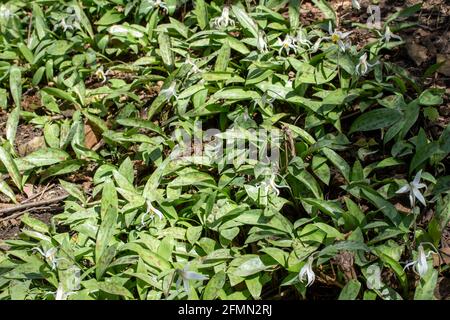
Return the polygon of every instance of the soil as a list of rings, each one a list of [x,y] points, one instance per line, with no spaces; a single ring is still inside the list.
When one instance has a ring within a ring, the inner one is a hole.
[[[14,205],[6,203],[0,203],[0,239],[16,239],[18,236],[23,225],[21,223],[21,215],[17,217],[17,214],[23,214],[29,211],[29,215],[49,225],[53,216],[53,215],[62,211],[62,203],[56,203],[43,207],[39,206],[32,210],[27,210],[20,212],[2,215],[1,210],[10,207],[14,207]],[[50,200],[63,195],[67,193],[59,186],[55,185],[50,186],[34,185],[34,190],[30,190],[30,197],[27,198],[30,200],[24,199],[20,203],[37,203],[41,201]]]

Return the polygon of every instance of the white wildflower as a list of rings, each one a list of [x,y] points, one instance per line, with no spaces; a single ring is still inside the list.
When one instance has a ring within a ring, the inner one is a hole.
[[[147,0],[145,1],[155,9],[162,9],[167,15],[168,13],[168,9],[167,5],[164,1],[158,0]]]
[[[394,39],[399,39],[397,40],[402,41],[402,38],[399,36],[392,33],[389,27],[390,26],[386,26],[384,35],[382,36],[382,40],[383,40],[387,43],[389,43],[392,37]]]
[[[364,75],[368,72],[369,68],[369,67],[373,67],[378,64],[379,64],[379,61],[377,61],[373,64],[368,63],[367,58],[367,53],[365,53],[359,58],[359,62],[356,66],[356,74],[360,75]]]
[[[101,66],[96,70],[95,75],[97,78],[102,80],[101,82],[102,84],[106,82],[107,78],[105,74],[103,66]]]
[[[302,46],[306,46],[306,47],[310,48],[312,45],[311,41],[308,40],[306,32],[302,29],[300,29],[297,33],[297,35],[295,39],[296,42]]]
[[[190,288],[189,282],[190,280],[203,281],[209,279],[209,277],[198,273],[197,272],[189,271],[189,264],[188,264],[182,269],[176,269],[176,270],[180,277],[178,279],[176,283],[177,289],[178,290],[181,281],[183,284],[184,290],[186,294],[189,294]]]
[[[192,67],[190,71],[189,70],[189,74],[192,74],[201,73],[201,69],[194,63],[189,56],[188,56],[186,60],[185,59],[185,64],[190,65]]]
[[[258,36],[256,44],[257,48],[259,52],[264,53],[268,52],[268,47],[267,45],[265,33],[261,30],[258,32]]]
[[[330,35],[330,37],[325,37],[322,39],[329,39],[334,43],[338,45],[341,50],[341,51],[345,52],[350,46],[350,42],[348,41],[344,42],[344,41],[352,32],[352,31],[344,33],[336,30],[333,31],[331,22],[329,22],[329,27],[328,31]]]
[[[223,29],[229,26],[229,25],[234,27],[235,23],[233,19],[229,17],[229,8],[228,6],[224,6],[220,17],[215,17],[217,18],[212,19],[212,23],[215,28],[219,29]]]
[[[5,5],[1,4],[3,5],[0,5],[0,20],[5,21],[9,20],[13,15],[12,11],[10,10],[9,6]]]
[[[141,219],[141,225],[144,225],[144,220],[145,218],[148,214],[152,213],[151,218],[152,220],[155,214],[161,220],[162,220],[164,216],[163,216],[162,212],[155,208],[152,204],[150,200],[147,200],[146,202],[147,208],[146,212],[144,214]]]
[[[358,0],[352,0],[352,5],[354,9],[359,10],[361,9],[361,6]]]
[[[45,251],[42,249],[38,247],[32,248],[37,251],[50,263],[51,267],[52,270],[56,269],[57,265],[59,259],[56,258],[57,249],[54,247],[51,248]]]
[[[419,189],[426,188],[427,188],[426,184],[420,183],[421,175],[423,170],[419,170],[421,171],[418,171],[413,181],[399,189],[396,193],[405,193],[409,192],[409,197],[412,209],[413,208],[415,207],[416,199],[417,199],[425,206],[426,206],[426,202],[424,197],[420,191]]]
[[[280,56],[283,49],[285,50],[287,55],[289,55],[291,49],[295,52],[293,53],[297,53],[297,49],[298,47],[296,43],[295,38],[291,37],[290,35],[286,35],[285,39],[283,40],[282,41],[279,37],[277,42],[280,47],[279,52]]]
[[[427,264],[427,259],[433,251],[429,251],[426,255],[423,246],[420,244],[418,247],[418,252],[416,260],[406,264],[407,265],[403,268],[406,269],[410,267],[410,266],[414,266],[414,271],[421,277],[422,277],[426,274],[429,269],[428,262]]]
[[[306,276],[307,283],[306,286],[309,286],[313,284],[315,280],[315,274],[313,270],[312,271],[312,266],[314,259],[313,255],[311,255],[308,259],[306,263],[301,269],[299,273],[299,280],[302,282],[304,282]]]

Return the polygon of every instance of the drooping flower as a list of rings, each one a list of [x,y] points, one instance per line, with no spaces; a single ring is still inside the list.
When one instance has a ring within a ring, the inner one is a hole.
[[[392,33],[389,26],[386,26],[385,31],[382,37],[382,41],[383,40],[387,43],[389,43],[392,37],[394,39],[399,39],[397,40],[402,41],[402,38],[399,36]]]
[[[352,5],[354,9],[359,10],[361,9],[361,6],[358,0],[352,0]]]
[[[404,268],[405,269],[409,268],[410,266],[414,266],[414,271],[421,277],[422,277],[426,274],[429,269],[428,262],[427,264],[427,259],[433,251],[429,251],[426,255],[422,245],[421,243],[418,247],[418,254],[416,260],[413,261],[406,264]]]
[[[299,273],[299,280],[302,282],[304,282],[306,276],[307,283],[306,285],[307,287],[313,284],[315,280],[315,274],[313,270],[312,271],[312,266],[314,259],[313,255],[311,255],[308,259],[306,263],[301,269]]]
[[[325,37],[322,39],[329,39],[334,43],[338,45],[341,50],[341,51],[345,52],[350,46],[350,42],[348,41],[344,41],[352,32],[353,31],[343,33],[343,32],[335,30],[333,31],[332,25],[330,21],[329,24],[328,32],[330,35],[330,37]]]
[[[56,29],[60,27],[62,28],[65,33],[68,30],[72,31],[72,30],[76,29],[75,28],[74,24],[70,23],[66,23],[66,18],[62,18],[60,22],[59,23],[55,25],[54,29]]]
[[[50,263],[51,267],[52,270],[56,269],[57,265],[59,259],[56,258],[57,248],[54,247],[50,248],[49,249],[44,251],[44,250],[38,247],[34,247],[33,250],[35,250],[38,252]]]
[[[192,67],[190,71],[189,70],[189,74],[192,74],[201,73],[202,70],[196,65],[192,59],[188,56],[185,61],[185,64],[187,64],[191,66]]]
[[[178,273],[179,277],[176,283],[177,289],[177,291],[179,287],[181,282],[183,283],[184,290],[186,294],[189,294],[190,290],[190,286],[189,282],[190,280],[201,281],[208,280],[209,278],[210,277],[197,273],[198,272],[189,271],[189,264],[188,264],[182,269],[176,269],[177,273]]]
[[[13,14],[9,6],[3,4],[1,5],[0,6],[0,20],[5,21],[9,20],[13,15]]]
[[[357,75],[364,75],[368,72],[369,68],[369,67],[373,67],[378,64],[379,64],[379,61],[377,61],[373,64],[368,63],[367,58],[367,53],[365,53],[359,58],[359,62],[356,66],[356,68],[355,70]]]
[[[427,188],[426,184],[420,183],[421,175],[423,170],[419,170],[416,175],[413,181],[400,188],[396,193],[405,193],[409,192],[409,197],[412,209],[413,208],[415,207],[416,199],[417,199],[425,206],[426,206],[426,202],[424,197],[420,191],[419,189],[426,188]]]
[[[103,66],[101,66],[96,70],[95,75],[97,78],[102,80],[101,82],[102,84],[106,82],[107,78],[105,74]]]
[[[164,216],[163,216],[162,212],[155,208],[152,204],[150,200],[147,200],[146,202],[147,208],[146,212],[144,214],[141,219],[141,225],[144,225],[144,221],[146,216],[151,213],[152,213],[151,218],[152,220],[155,214],[161,220],[162,220]]]
[[[220,17],[215,17],[217,18],[212,19],[212,24],[215,28],[219,29],[223,29],[229,26],[229,25],[234,27],[235,23],[233,19],[229,17],[229,8],[228,6],[224,6]]]
[[[312,45],[311,41],[309,41],[306,33],[303,29],[299,29],[301,30],[298,30],[297,35],[294,40],[296,40],[294,41],[302,46],[306,46],[308,48],[310,48]]]
[[[285,39],[283,40],[282,40],[279,38],[278,37],[277,43],[280,47],[279,52],[280,56],[283,49],[285,50],[287,55],[289,55],[291,49],[296,53],[297,53],[297,49],[298,47],[296,43],[295,38],[291,37],[290,35],[286,35]]]
[[[155,9],[162,9],[167,15],[168,13],[168,9],[167,5],[164,1],[160,0],[146,0],[149,5],[150,5]]]
[[[259,29],[256,45],[259,52],[264,53],[268,52],[268,48],[264,31],[260,30]]]

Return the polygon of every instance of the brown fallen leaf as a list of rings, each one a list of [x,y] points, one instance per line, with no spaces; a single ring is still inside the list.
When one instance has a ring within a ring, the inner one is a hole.
[[[398,211],[406,214],[410,214],[412,211],[411,209],[404,206],[400,203],[396,203],[394,206],[397,210]]]
[[[438,63],[442,63],[443,61],[443,64],[439,67],[438,72],[446,76],[450,76],[450,56],[449,54],[443,55],[445,54],[437,54],[436,61]]]
[[[101,138],[93,129],[93,127],[88,123],[84,125],[85,135],[85,144],[86,148],[90,149],[98,143]]]
[[[416,64],[418,66],[422,64],[426,61],[427,61],[429,57],[429,53],[427,48],[421,45],[416,43],[412,38],[407,38],[406,43],[406,47],[408,54],[411,58]]]
[[[33,184],[26,183],[23,187],[23,190],[25,194],[26,194],[28,198],[31,198],[34,194],[34,188]]]
[[[24,144],[19,144],[17,148],[18,150],[19,155],[23,157],[44,146],[45,144],[45,140],[43,136],[38,136],[33,138],[29,141]]]
[[[445,264],[450,265],[450,247],[444,247],[444,248],[439,249],[441,257],[437,254],[433,254],[433,264],[435,267],[438,266]]]

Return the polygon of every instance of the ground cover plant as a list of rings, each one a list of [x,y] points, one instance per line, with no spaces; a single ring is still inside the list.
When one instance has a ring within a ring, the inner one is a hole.
[[[444,299],[449,297],[450,199],[448,102],[446,60],[424,61],[410,68],[404,62],[405,45],[415,62],[420,56],[403,35],[419,26],[424,4],[386,6],[378,1],[271,0],[251,1],[114,0],[30,1],[11,0],[0,3],[0,173],[0,299],[353,299]],[[438,16],[435,29],[448,22],[448,17]]]

